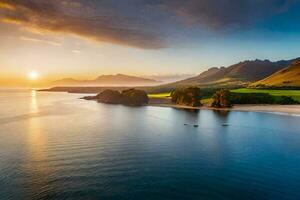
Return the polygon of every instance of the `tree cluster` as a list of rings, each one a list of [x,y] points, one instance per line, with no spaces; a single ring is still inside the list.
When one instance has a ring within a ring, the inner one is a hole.
[[[171,93],[172,102],[181,105],[183,105],[195,107],[201,106],[201,100],[203,96],[201,92],[200,88],[196,87],[189,87],[185,88],[181,88],[177,89]]]
[[[279,104],[284,105],[299,104],[299,102],[290,97],[286,96],[275,97],[269,94],[265,93],[234,93],[227,90],[222,89],[218,91],[213,95],[213,100],[211,106],[217,108],[225,108],[230,107],[234,104]]]
[[[229,90],[220,89],[222,90],[216,92],[213,96],[213,101],[211,105],[212,107],[219,108],[227,108],[232,106],[232,100],[230,96],[231,96],[231,95]]]

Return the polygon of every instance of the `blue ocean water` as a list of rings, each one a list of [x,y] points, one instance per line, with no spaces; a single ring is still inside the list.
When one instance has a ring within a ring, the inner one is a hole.
[[[129,107],[118,105],[107,105],[91,101],[80,100],[81,94],[51,93],[20,90],[22,91],[0,91],[0,199],[77,199],[148,200],[231,199],[268,199],[273,200],[291,199],[295,200],[300,199],[300,117],[250,112],[241,112],[193,111],[170,108],[150,107]],[[221,125],[227,123],[227,128]],[[195,129],[194,124],[199,124]]]

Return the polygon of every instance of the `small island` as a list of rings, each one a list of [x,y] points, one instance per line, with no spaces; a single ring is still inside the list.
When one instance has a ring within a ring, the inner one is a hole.
[[[132,89],[122,90],[124,91],[120,92],[116,90],[107,89],[95,96],[89,96],[83,97],[83,99],[88,100],[95,100],[101,103],[114,104],[119,104],[133,106],[140,106],[148,104],[149,100],[148,96],[146,92],[142,90]]]
[[[200,88],[196,87],[188,87],[186,88],[181,88],[177,89],[172,92],[171,93],[171,101],[176,104],[181,105],[194,107],[198,107],[202,105],[201,102],[203,95]]]

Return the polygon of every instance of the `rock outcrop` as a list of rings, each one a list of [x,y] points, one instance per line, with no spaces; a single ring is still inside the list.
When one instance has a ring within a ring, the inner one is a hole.
[[[148,104],[149,100],[148,96],[146,92],[142,90],[131,89],[125,90],[121,92],[114,90],[107,89],[95,96],[88,96],[83,98],[83,99],[90,100],[97,100],[98,102],[112,104],[119,104],[135,106],[139,106],[143,105]]]

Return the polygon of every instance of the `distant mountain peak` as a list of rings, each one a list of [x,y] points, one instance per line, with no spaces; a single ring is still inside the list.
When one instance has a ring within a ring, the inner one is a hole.
[[[101,75],[96,78],[97,79],[91,80],[78,80],[71,78],[66,78],[56,81],[53,82],[53,85],[58,86],[145,86],[156,85],[160,83],[160,81],[157,81],[153,79],[142,78],[140,77],[122,74],[118,73],[120,74],[110,75]]]

